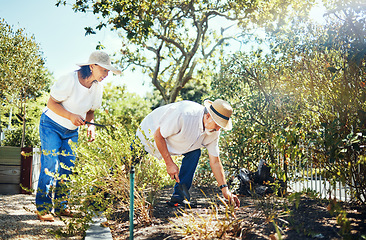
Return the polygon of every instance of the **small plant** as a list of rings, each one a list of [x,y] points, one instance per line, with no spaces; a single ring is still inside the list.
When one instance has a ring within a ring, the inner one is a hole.
[[[177,225],[176,223],[176,228],[184,235],[192,237],[194,239],[225,239],[225,237],[230,236],[238,237],[244,239],[247,234],[251,231],[254,221],[249,222],[245,222],[242,220],[237,218],[235,214],[235,207],[227,203],[227,201],[219,196],[217,196],[221,204],[220,205],[213,200],[210,200],[210,206],[208,210],[205,214],[201,213],[191,213],[189,209],[187,210],[180,209],[178,212],[184,220],[183,225]],[[175,215],[179,218],[178,214]]]
[[[289,210],[287,206],[287,202],[285,198],[280,198],[274,195],[268,195],[270,196],[265,196],[257,199],[256,203],[256,207],[263,213],[266,219],[266,222],[271,222],[275,220],[279,220],[283,222],[287,223],[287,221],[283,219],[289,215]]]
[[[295,205],[296,209],[300,208],[299,207],[300,202],[302,193],[300,192],[296,192],[291,194],[287,197],[289,201],[289,202],[293,202]]]
[[[274,221],[272,222],[276,232],[277,236],[277,238],[274,234],[270,235],[270,239],[273,240],[271,239],[278,240],[276,239],[281,240],[282,240],[282,236],[278,226],[277,225]]]
[[[316,191],[309,188],[306,189],[302,192],[312,199],[318,199],[320,195],[319,192]]]
[[[351,231],[351,225],[349,219],[347,218],[347,214],[345,210],[341,208],[340,204],[339,204],[335,198],[333,199],[331,199],[327,207],[327,209],[332,216],[336,216],[337,223],[340,227],[340,234],[346,238],[348,237]]]

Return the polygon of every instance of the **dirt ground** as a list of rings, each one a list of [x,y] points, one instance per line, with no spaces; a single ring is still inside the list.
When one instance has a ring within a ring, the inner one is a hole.
[[[61,228],[66,224],[57,217],[54,222],[43,222],[37,219],[35,203],[35,195],[21,194],[17,194],[13,195],[0,195],[0,239],[19,240],[23,240],[58,239],[51,232]],[[71,236],[63,239],[81,240],[83,236]]]
[[[215,187],[196,188],[192,186],[191,194],[194,205],[191,209],[185,209],[170,207],[166,204],[170,197],[171,188],[162,190],[152,211],[152,223],[144,224],[135,221],[134,234],[134,239],[160,239],[164,240],[189,239],[287,239],[293,240],[320,239],[336,240],[341,239],[366,239],[366,207],[341,203],[341,207],[347,212],[344,228],[348,234],[341,236],[341,228],[337,223],[337,216],[332,216],[327,209],[336,209],[329,205],[328,201],[315,200],[303,195],[299,199],[298,206],[289,203],[283,199],[270,197],[265,200],[246,196],[240,196],[241,206],[235,212],[235,216],[225,209],[224,205],[217,196],[218,192]],[[128,211],[116,207],[114,214],[110,216],[109,225],[114,239],[129,239],[129,232]],[[276,234],[276,228],[280,234]]]
[[[341,203],[341,207],[347,214],[343,221],[348,228],[343,228],[350,234],[341,236],[341,228],[337,223],[337,217],[331,215],[328,209],[336,209],[326,201],[319,201],[302,195],[297,207],[280,198],[270,198],[263,200],[248,197],[240,196],[241,204],[240,208],[236,210],[234,216],[230,211],[226,211],[224,205],[217,197],[218,191],[216,187],[208,187],[202,188],[192,187],[191,192],[192,199],[195,205],[192,209],[181,209],[167,206],[166,201],[170,199],[171,188],[166,188],[157,193],[156,205],[152,208],[152,221],[148,224],[143,224],[141,215],[137,214],[141,219],[135,219],[134,240],[145,240],[150,239],[161,240],[196,239],[287,239],[294,240],[317,239],[337,240],[343,239],[366,240],[366,206],[360,206]],[[58,239],[50,232],[65,225],[58,217],[53,223],[38,221],[35,213],[34,196],[20,194],[16,195],[0,195],[0,239]],[[117,207],[108,222],[114,240],[129,239],[129,214],[128,209],[122,209]],[[64,238],[65,239],[82,239],[82,235]],[[276,229],[273,222],[275,222],[281,238],[276,235]],[[339,221],[343,219],[338,217]]]

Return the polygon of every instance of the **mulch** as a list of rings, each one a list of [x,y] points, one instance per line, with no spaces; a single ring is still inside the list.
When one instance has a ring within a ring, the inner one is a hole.
[[[329,201],[316,199],[303,195],[299,199],[298,205],[289,202],[285,199],[272,196],[261,198],[240,196],[241,207],[235,211],[235,220],[225,221],[232,223],[233,229],[219,237],[208,225],[216,225],[218,221],[209,220],[214,216],[220,219],[227,219],[227,213],[223,204],[217,196],[221,196],[220,192],[214,187],[192,187],[191,194],[196,206],[191,209],[185,209],[170,207],[165,203],[170,199],[171,188],[166,188],[161,191],[152,210],[152,221],[148,226],[141,223],[135,222],[134,239],[144,240],[161,239],[175,240],[180,239],[247,239],[251,240],[264,239],[294,239],[298,240],[317,239],[335,240],[346,239],[366,239],[366,206],[344,203],[338,203],[347,214],[350,228],[346,230],[346,234],[341,233],[342,229],[337,222],[337,215],[332,215],[329,210]],[[115,212],[119,214],[110,216],[109,225],[114,239],[128,239],[129,233],[128,213],[124,210],[117,207]],[[211,209],[216,209],[217,213],[213,214]],[[196,231],[192,230],[199,225]],[[280,232],[280,237],[275,233]],[[212,230],[212,235],[208,234]]]

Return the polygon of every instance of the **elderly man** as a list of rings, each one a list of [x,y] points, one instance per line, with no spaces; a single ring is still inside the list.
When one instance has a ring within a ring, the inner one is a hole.
[[[145,117],[140,126],[137,135],[144,146],[145,150],[159,159],[163,158],[165,162],[167,171],[171,178],[176,180],[176,182],[171,200],[168,204],[173,205],[187,205],[190,200],[183,193],[179,185],[185,186],[187,190],[191,187],[194,175],[201,153],[201,148],[206,146],[209,156],[211,169],[216,179],[224,197],[236,206],[240,206],[240,202],[236,195],[232,194],[229,190],[225,178],[223,167],[219,158],[219,150],[218,143],[221,128],[225,130],[231,130],[232,126],[232,122],[230,118],[233,110],[229,103],[221,99],[217,99],[213,102],[208,100],[204,100],[204,106],[191,101],[184,101],[173,103],[157,108]],[[172,155],[184,155],[180,169],[172,160]]]

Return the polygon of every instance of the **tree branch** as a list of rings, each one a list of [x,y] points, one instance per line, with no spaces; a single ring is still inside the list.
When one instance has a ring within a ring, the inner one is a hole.
[[[210,57],[217,47],[223,44],[223,42],[229,39],[233,39],[233,37],[224,37],[226,38],[221,38],[212,48],[209,53],[205,55],[203,51],[203,53],[204,57],[203,55],[204,59],[208,59],[206,58]]]
[[[185,51],[183,46],[177,42],[170,38],[166,37],[162,35],[158,36],[158,38],[168,43],[172,44],[178,48],[182,53],[182,55],[187,55],[187,52]]]
[[[160,83],[158,80],[159,71],[160,69],[160,65],[161,59],[160,52],[164,44],[164,41],[162,41],[160,45],[156,51],[156,63],[155,68],[153,72],[152,82],[153,84],[158,90],[161,94],[165,102],[166,100],[166,103],[168,99],[167,98],[166,94],[165,89]]]

